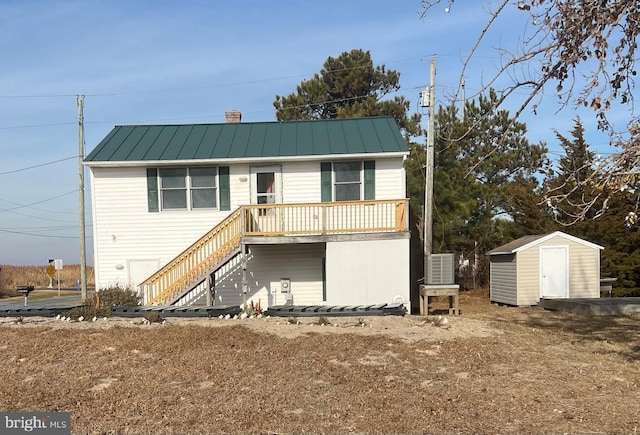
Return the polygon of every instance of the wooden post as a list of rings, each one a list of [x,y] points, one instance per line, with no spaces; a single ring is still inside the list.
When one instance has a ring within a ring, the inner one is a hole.
[[[242,297],[243,305],[245,305],[247,296],[248,289],[247,272],[247,263],[246,256],[247,258],[246,249],[246,245],[242,244],[241,250],[241,254],[242,258],[241,257],[242,277]]]
[[[214,287],[214,279],[213,274],[209,274],[207,275],[206,284],[206,305],[209,306],[213,306],[215,302],[215,298],[213,296],[214,290],[213,285]]]

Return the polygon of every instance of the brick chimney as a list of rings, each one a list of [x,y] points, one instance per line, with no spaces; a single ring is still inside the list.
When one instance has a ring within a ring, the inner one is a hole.
[[[241,117],[242,115],[240,111],[234,109],[225,113],[226,121],[228,123],[240,123],[241,121]]]

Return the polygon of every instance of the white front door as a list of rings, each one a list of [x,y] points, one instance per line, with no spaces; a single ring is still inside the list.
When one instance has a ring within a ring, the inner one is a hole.
[[[278,165],[270,166],[253,166],[250,168],[251,176],[251,200],[252,204],[274,204],[282,202],[281,167]]]
[[[270,166],[253,166],[250,168],[251,176],[251,204],[262,205],[266,207],[252,210],[253,224],[255,226],[254,231],[265,233],[277,233],[282,232],[278,209],[269,206],[282,202],[282,191],[281,168],[278,164]]]
[[[565,298],[569,296],[568,253],[568,246],[550,246],[540,248],[540,296],[543,298]]]

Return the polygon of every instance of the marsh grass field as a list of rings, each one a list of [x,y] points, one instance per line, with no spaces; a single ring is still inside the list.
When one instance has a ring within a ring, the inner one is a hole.
[[[0,265],[1,270],[0,277],[0,298],[20,295],[17,291],[18,286],[29,285],[42,289],[48,287],[50,282],[47,272],[48,265],[38,266],[22,266]],[[60,270],[60,284],[61,288],[72,289],[77,287],[77,282],[80,277],[80,265],[64,265],[62,270]],[[94,287],[94,281],[93,268],[88,266],[86,271],[87,275],[87,286]],[[52,280],[53,287],[57,288],[58,283],[56,274]]]

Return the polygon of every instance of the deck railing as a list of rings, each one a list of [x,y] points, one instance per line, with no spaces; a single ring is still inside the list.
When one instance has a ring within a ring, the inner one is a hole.
[[[209,270],[239,249],[242,235],[242,208],[235,211],[197,241],[141,284],[144,290],[144,300],[147,305],[160,304],[166,304],[191,285],[196,285]]]
[[[309,235],[408,231],[407,212],[407,200],[380,200],[375,201],[340,202],[322,203],[292,204],[249,205],[243,207],[245,216],[245,236]]]
[[[242,236],[266,236],[352,234],[357,233],[399,232],[408,231],[408,199],[394,200],[293,204],[248,205],[240,207],[192,245],[141,284],[144,291],[144,300],[147,305],[160,304],[168,304],[186,290],[197,285],[205,276],[240,251]]]

